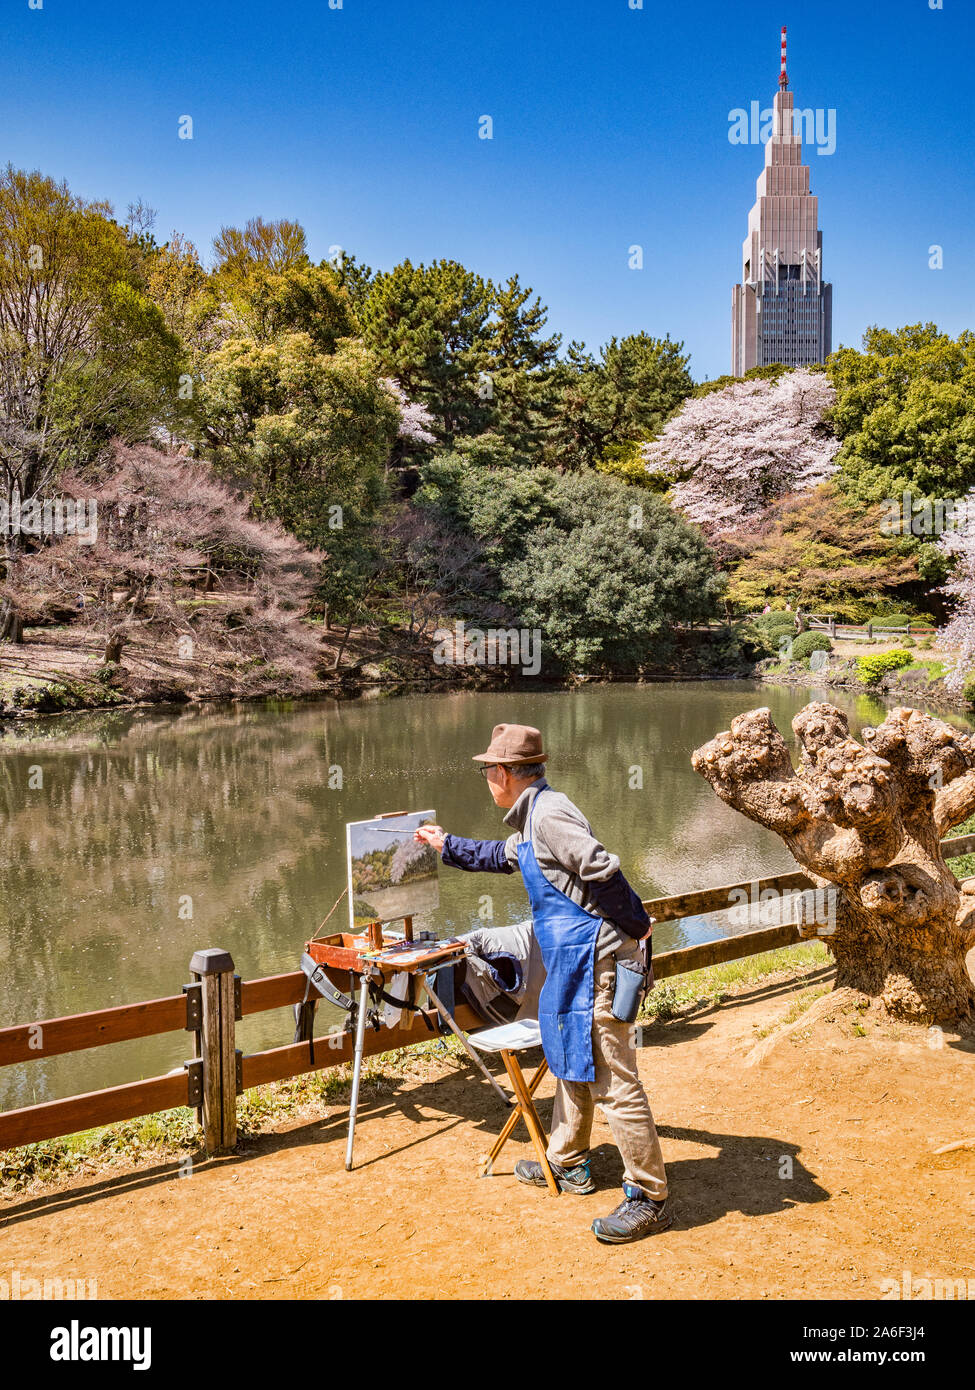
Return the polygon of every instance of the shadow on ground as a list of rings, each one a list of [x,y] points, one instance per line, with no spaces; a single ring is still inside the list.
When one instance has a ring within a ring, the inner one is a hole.
[[[799,1146],[783,1139],[723,1133],[658,1124],[661,1137],[716,1149],[716,1153],[669,1160],[671,1191],[679,1203],[678,1225],[686,1228],[713,1223],[731,1210],[755,1215],[777,1211],[796,1204],[825,1201],[829,1196],[798,1161]],[[483,1132],[485,1150],[504,1124],[505,1112],[495,1094],[477,1072],[461,1067],[446,1076],[422,1082],[383,1077],[364,1083],[360,1099],[358,1143],[354,1169],[373,1182],[387,1160],[434,1142],[462,1125]],[[187,1153],[171,1161],[99,1179],[84,1186],[42,1194],[8,1206],[0,1212],[0,1230],[41,1214],[48,1215],[219,1168],[238,1168],[282,1151],[308,1149],[309,1171],[322,1161],[314,1150],[331,1145],[337,1162],[326,1171],[342,1171],[348,1118],[347,1106],[342,1100],[331,1113],[300,1123],[285,1131],[243,1134],[235,1154],[209,1158],[201,1151]],[[592,1172],[600,1190],[618,1194],[621,1182],[620,1155],[613,1144],[601,1143],[592,1150]],[[395,1115],[416,1125],[415,1138],[376,1153],[375,1136],[366,1130],[370,1122]],[[516,1181],[512,1174],[517,1148],[503,1153],[488,1181]],[[552,1098],[540,1098],[537,1104],[545,1131],[550,1130]],[[535,1056],[526,1052],[522,1060],[527,1072]],[[471,1202],[476,1204],[476,1181],[472,1179]],[[520,1126],[515,1135],[525,1140],[527,1132]]]

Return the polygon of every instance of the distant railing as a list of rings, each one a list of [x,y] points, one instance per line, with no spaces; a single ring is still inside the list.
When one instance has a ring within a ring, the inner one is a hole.
[[[313,1041],[293,1043],[246,1055],[235,1046],[235,1023],[246,1016],[303,1002],[308,981],[301,971],[241,982],[227,951],[197,951],[189,963],[193,979],[180,993],[152,1000],[0,1029],[0,1068],[99,1046],[184,1030],[193,1034],[196,1054],[181,1067],[164,1075],[0,1113],[0,1151],[182,1106],[196,1108],[207,1152],[226,1152],[236,1145],[236,1097],[250,1088],[352,1061],[354,1037],[347,1031],[329,1033]],[[793,944],[802,938],[796,922],[788,922],[654,955],[654,975],[657,980]],[[760,902],[769,889],[776,893],[814,888],[812,880],[798,870],[785,874],[649,900],[643,905],[658,923],[740,906],[745,901]],[[440,1026],[437,1012],[429,1010],[410,1015],[410,1024],[366,1032],[364,1051],[368,1056],[409,1046],[428,1038]],[[975,834],[941,841],[947,858],[975,852]],[[454,1011],[458,1026],[470,1032],[484,1026],[482,1018],[462,1003]]]
[[[831,637],[843,637],[849,640],[870,639],[880,636],[892,636],[896,635],[911,636],[931,636],[938,630],[931,625],[910,621],[906,624],[891,626],[884,625],[882,620],[863,624],[850,624],[839,621],[833,614],[815,614],[802,611],[802,617],[808,630],[826,630]],[[750,613],[744,616],[752,619],[766,616],[759,613]]]

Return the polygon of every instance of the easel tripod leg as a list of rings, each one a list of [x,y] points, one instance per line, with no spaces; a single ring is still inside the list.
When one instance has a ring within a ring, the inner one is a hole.
[[[506,1107],[514,1103],[500,1086],[472,1047],[464,1033],[456,1024],[429,984],[429,980],[424,975],[422,984],[428,996],[450,1029],[461,1042],[467,1054],[490,1083],[503,1101]]]
[[[360,1088],[368,998],[368,977],[363,973],[360,990],[356,1034],[352,1090],[350,1104],[348,1138],[345,1165],[346,1170],[352,1170],[352,1163],[355,1128]]]

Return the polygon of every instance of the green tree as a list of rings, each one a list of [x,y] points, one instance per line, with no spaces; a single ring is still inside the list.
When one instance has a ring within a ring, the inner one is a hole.
[[[375,360],[362,346],[348,339],[333,353],[323,353],[308,333],[285,333],[269,344],[246,338],[232,338],[208,358],[206,379],[201,389],[207,447],[219,469],[254,489],[254,512],[276,516],[297,536],[328,548],[329,535],[340,515],[334,508],[368,516],[385,497],[384,468],[398,428],[399,409],[378,378]]]
[[[611,443],[626,439],[651,437],[662,428],[667,419],[691,392],[694,384],[688,370],[689,355],[684,354],[682,343],[672,341],[669,335],[660,340],[642,332],[619,340],[614,337],[602,350],[602,362],[611,391],[612,417],[608,424]]]
[[[837,457],[841,488],[866,502],[898,497],[906,488],[919,497],[959,498],[975,484],[975,334],[965,331],[955,340],[929,323],[909,326],[893,331],[871,326],[863,337],[863,352],[843,347],[829,357],[828,371],[838,396],[830,419],[843,444]]]
[[[356,319],[357,329],[361,328],[361,319],[362,311],[371,289],[375,276],[372,268],[364,263],[358,261],[354,254],[343,252],[333,267],[339,284],[348,297]]]
[[[175,230],[168,242],[150,252],[145,258],[144,273],[147,294],[161,311],[168,329],[190,349],[215,345],[214,322],[219,311],[219,300],[200,261],[196,246]]]
[[[614,457],[607,452],[610,448],[653,437],[694,388],[688,369],[689,357],[683,353],[683,345],[668,338],[657,339],[643,332],[620,339],[613,338],[602,348],[598,359],[574,341],[554,375],[559,401],[546,455],[552,462],[566,467],[595,466],[601,459]]]
[[[492,413],[485,375],[490,365],[490,317],[494,293],[491,284],[454,261],[440,260],[429,266],[414,266],[408,259],[390,272],[376,274],[360,313],[364,343],[374,350],[385,373],[400,382],[409,399],[423,403],[434,415],[438,432],[448,442],[460,433],[475,434],[490,426]]]
[[[252,335],[258,342],[269,343],[283,333],[302,332],[308,335],[319,351],[327,354],[335,351],[338,341],[354,333],[354,319],[351,305],[334,272],[328,265],[317,267],[309,265],[292,267],[279,273],[259,267],[232,287],[230,298],[236,329]]]
[[[521,286],[517,276],[512,276],[494,295],[488,347],[487,379],[493,406],[492,427],[518,455],[536,462],[540,457],[544,436],[554,414],[552,371],[561,340],[560,335],[543,336],[548,312],[536,295],[532,302],[533,289]]]
[[[25,502],[39,495],[68,465],[83,471],[115,436],[125,441],[145,440],[156,425],[176,426],[182,413],[178,390],[182,356],[179,340],[168,330],[162,312],[143,291],[141,272],[143,250],[114,220],[109,204],[76,198],[64,183],[8,166],[0,176],[0,492],[9,505],[16,494]],[[20,550],[18,535],[4,536],[3,573],[9,581]],[[19,636],[19,623],[8,599],[0,613],[0,636]]]
[[[509,561],[522,555],[533,531],[554,521],[559,514],[556,490],[559,475],[550,468],[518,468],[510,466],[491,466],[495,461],[475,448],[481,441],[473,441],[474,467],[465,441],[459,441],[454,451],[439,456],[422,467],[422,483],[415,500],[418,507],[432,511],[458,530],[472,535],[485,543],[488,557],[499,571]],[[495,579],[495,593],[500,585],[500,579]]]
[[[248,220],[243,229],[225,225],[214,240],[215,272],[224,276],[245,279],[258,266],[277,274],[308,265],[305,231],[300,224],[285,219],[267,222],[261,216]]]
[[[75,198],[65,184],[8,166],[0,178],[0,449],[8,498],[15,487],[26,501],[69,463],[83,467],[113,434],[129,440],[145,438],[154,423],[171,421],[176,416],[180,347],[158,308],[141,291],[126,232],[112,218],[110,205]]]
[[[634,669],[645,664],[664,664],[674,652],[674,624],[716,616],[724,582],[700,533],[668,509],[661,499],[642,490],[583,474],[561,477],[553,488],[557,519],[533,532],[521,558],[505,566],[500,597],[518,613],[523,624],[542,629],[543,646],[559,666],[580,670]]]
[[[633,670],[641,664],[665,660],[671,648],[673,624],[715,615],[724,583],[699,532],[674,513],[657,496],[592,473],[561,474],[550,468],[471,469],[455,454],[426,464],[416,503],[442,517],[461,534],[481,542],[493,578],[481,590],[511,610],[522,624],[541,628],[548,661],[560,667],[592,671],[618,667]]]

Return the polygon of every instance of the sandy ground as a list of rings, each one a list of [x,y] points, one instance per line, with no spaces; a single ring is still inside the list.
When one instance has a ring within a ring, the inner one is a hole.
[[[97,1278],[98,1296],[150,1298],[723,1298],[877,1298],[886,1279],[975,1279],[975,1043],[865,1020],[866,1037],[855,1033],[856,1012],[783,1037],[762,1064],[746,1062],[760,1031],[793,1018],[797,997],[829,981],[826,971],[803,980],[765,983],[689,1017],[648,1028],[639,1057],[668,1166],[676,1222],[669,1231],[625,1247],[598,1245],[588,1225],[621,1199],[619,1158],[600,1112],[592,1135],[597,1194],[555,1198],[513,1180],[512,1165],[531,1151],[523,1130],[506,1146],[491,1178],[478,1178],[475,1165],[504,1121],[495,1093],[467,1065],[445,1061],[435,1076],[370,1085],[362,1106],[354,1172],[343,1171],[346,1106],[290,1119],[231,1157],[199,1165],[187,1177],[176,1162],[73,1180],[0,1202],[0,1276]],[[547,1078],[539,1110],[548,1126],[553,1083]],[[938,1156],[933,1149],[966,1137],[973,1144]]]

